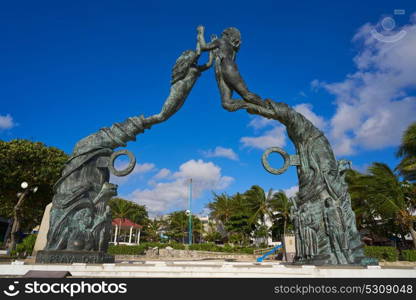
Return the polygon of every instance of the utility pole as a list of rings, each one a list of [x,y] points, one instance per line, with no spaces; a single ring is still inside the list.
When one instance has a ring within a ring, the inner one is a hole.
[[[191,207],[192,197],[192,178],[190,179],[189,192],[189,235],[188,233],[189,241],[189,245],[193,244],[192,243],[192,211]]]
[[[8,246],[9,252],[13,251],[17,243],[17,235],[21,228],[21,208],[23,204],[25,199],[29,194],[31,192],[35,193],[38,189],[38,187],[28,188],[29,186],[27,182],[21,182],[21,188],[25,191],[17,193],[18,199],[17,203],[14,207],[13,214],[13,223],[11,231],[10,242]]]

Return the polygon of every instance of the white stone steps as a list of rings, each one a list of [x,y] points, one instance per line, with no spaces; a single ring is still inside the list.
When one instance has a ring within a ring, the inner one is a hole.
[[[53,265],[43,264],[24,264],[17,262],[10,264],[0,264],[0,276],[22,276],[31,270],[38,271],[69,271],[73,277],[119,277],[164,278],[278,278],[301,277],[341,278],[358,277],[405,277],[416,278],[416,267],[404,268],[385,268],[378,266],[360,267],[338,266],[333,267],[329,266],[316,267],[314,266],[303,266],[285,265],[274,262],[257,263],[239,262],[229,262],[213,261],[209,262],[193,261],[142,261],[140,262],[126,262],[114,264],[57,264]]]

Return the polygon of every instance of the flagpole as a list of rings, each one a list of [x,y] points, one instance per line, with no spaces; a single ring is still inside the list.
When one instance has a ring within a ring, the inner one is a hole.
[[[189,192],[189,235],[188,233],[189,239],[189,245],[193,244],[192,243],[192,211],[191,207],[192,197],[192,178],[190,179]]]

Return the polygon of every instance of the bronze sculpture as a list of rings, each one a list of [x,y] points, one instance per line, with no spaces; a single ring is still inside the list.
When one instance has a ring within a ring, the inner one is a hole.
[[[139,116],[131,117],[121,123],[115,123],[109,128],[103,128],[79,141],[76,145],[70,158],[67,162],[61,177],[55,184],[46,249],[37,253],[36,261],[42,263],[62,263],[85,262],[93,263],[114,262],[114,257],[106,253],[111,233],[111,213],[107,202],[117,194],[117,185],[109,183],[110,171],[117,176],[124,176],[130,173],[135,165],[135,158],[129,151],[125,150],[114,152],[115,148],[126,146],[126,142],[135,140],[137,135],[143,133],[145,129],[150,129],[152,125],[165,121],[178,111],[183,104],[200,74],[211,66],[213,56],[210,54],[210,59],[206,64],[201,66],[197,65],[200,53],[192,50],[186,50],[177,60],[173,68],[170,92],[160,113],[149,117]],[[124,170],[119,171],[114,168],[114,161],[118,156],[127,154],[130,158],[129,166]]]
[[[200,74],[209,68],[215,59],[215,73],[223,107],[230,112],[245,108],[250,113],[276,120],[286,126],[287,132],[297,151],[297,155],[289,155],[282,149],[275,147],[266,151],[262,159],[263,164],[267,171],[277,175],[282,173],[291,165],[296,166],[299,183],[299,193],[292,200],[291,217],[295,228],[296,244],[295,263],[306,264],[373,264],[377,262],[364,256],[362,244],[355,223],[355,215],[351,208],[351,201],[345,181],[345,172],[350,162],[343,160],[337,161],[330,145],[323,132],[302,115],[286,104],[268,99],[264,100],[249,90],[238,70],[235,58],[241,44],[241,35],[238,29],[232,27],[224,30],[220,38],[213,37],[211,42],[207,44],[204,38],[204,27],[198,26],[197,49],[185,51],[178,59],[173,69],[170,93],[160,113],[146,118],[142,116],[132,117],[121,123],[116,123],[84,138],[77,143],[61,177],[55,185],[48,238],[46,249],[38,252],[37,261],[42,263],[83,262],[112,262],[115,258],[106,253],[110,237],[111,223],[111,215],[107,201],[117,193],[117,186],[108,182],[110,171],[117,176],[124,176],[130,173],[135,165],[134,155],[125,150],[114,152],[113,150],[132,140],[155,124],[165,121],[180,109]],[[268,164],[267,157],[272,152],[278,152],[285,158],[285,168],[275,169]],[[130,164],[125,170],[119,171],[114,168],[115,157],[126,154],[130,157]],[[198,67],[197,62],[202,51],[209,51],[209,61],[204,65]],[[231,99],[234,91],[240,95],[243,100]]]
[[[198,41],[202,46],[201,51],[214,51],[215,57],[215,74],[221,97],[222,106],[229,111],[245,109],[250,113],[276,120],[285,125],[289,137],[295,146],[297,154],[290,156],[281,149],[271,150],[280,152],[285,158],[285,169],[290,165],[296,166],[299,183],[299,190],[292,211],[298,240],[296,262],[304,264],[371,264],[378,263],[374,260],[365,257],[360,235],[356,228],[355,215],[351,207],[351,201],[345,181],[345,172],[348,162],[344,160],[337,161],[329,142],[322,131],[315,126],[301,114],[283,102],[276,102],[270,99],[263,100],[257,95],[253,98],[247,88],[234,62],[227,68],[224,62],[223,54],[215,49],[221,47],[214,41],[207,45],[204,40],[202,25],[198,29]],[[263,158],[263,164],[268,172],[275,174],[281,174],[283,170],[277,170],[269,167],[266,154]],[[242,96],[243,100],[232,99],[233,89]],[[339,231],[329,234],[325,228],[335,228]],[[239,91],[236,87],[244,87],[243,92]],[[325,207],[329,210],[329,215],[325,215]],[[241,39],[240,34],[234,35]],[[221,38],[227,41],[227,36]],[[228,73],[224,72],[225,67]]]

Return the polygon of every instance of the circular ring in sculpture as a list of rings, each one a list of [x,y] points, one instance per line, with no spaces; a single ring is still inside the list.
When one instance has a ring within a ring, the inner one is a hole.
[[[136,159],[133,153],[129,151],[124,149],[125,150],[120,150],[112,153],[111,157],[110,155],[109,165],[108,167],[112,174],[119,177],[128,175],[132,172],[136,164]],[[121,170],[119,170],[115,169],[114,164],[117,157],[121,156],[122,155],[127,155],[129,158],[129,164],[125,169]]]
[[[262,163],[264,168],[269,172],[276,175],[279,175],[283,173],[289,168],[290,164],[290,157],[288,153],[281,148],[277,147],[273,147],[269,148],[263,153],[262,158]],[[279,153],[282,157],[284,160],[284,164],[282,168],[276,169],[270,166],[269,162],[268,161],[268,157],[272,152],[277,153]]]

